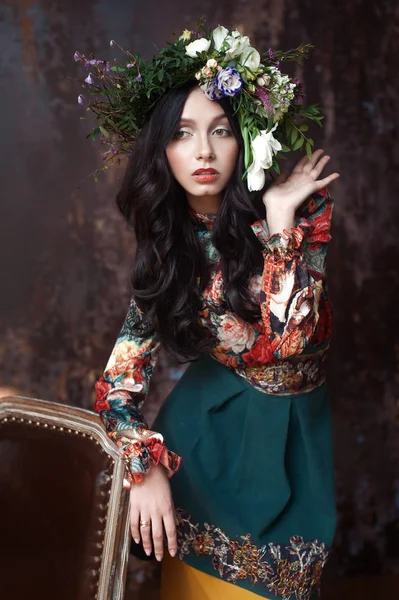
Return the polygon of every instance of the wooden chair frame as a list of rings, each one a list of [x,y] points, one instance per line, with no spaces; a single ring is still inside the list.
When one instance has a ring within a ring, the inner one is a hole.
[[[0,426],[8,421],[20,421],[32,426],[56,429],[67,435],[86,437],[102,451],[108,454],[112,459],[113,466],[111,490],[108,499],[106,524],[98,579],[97,600],[122,600],[124,596],[130,544],[130,525],[128,516],[129,500],[129,493],[123,489],[123,482],[125,466],[115,445],[107,436],[99,416],[92,411],[44,400],[21,396],[7,396],[0,399]]]

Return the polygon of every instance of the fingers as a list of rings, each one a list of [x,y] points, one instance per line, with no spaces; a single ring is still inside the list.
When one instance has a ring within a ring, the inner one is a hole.
[[[169,552],[172,557],[176,556],[177,548],[176,523],[174,511],[171,511],[163,517],[163,521],[164,527],[166,534]]]
[[[327,158],[326,156],[322,158],[321,157],[324,152],[324,149],[318,149],[313,153],[311,158],[310,159],[306,156],[307,161],[305,163],[302,170],[306,173],[311,173],[309,172],[313,171],[318,168],[319,164],[321,163],[323,164],[322,168],[324,168],[326,162],[325,159],[329,160],[330,157]],[[320,163],[318,163],[318,162],[320,158]]]
[[[151,519],[148,514],[142,512],[140,515],[140,525],[139,523],[141,537],[145,553],[149,556],[152,551],[152,546],[151,535],[152,523]],[[142,522],[148,523],[143,525]]]
[[[294,173],[298,173],[302,172],[304,166],[308,161],[309,160],[307,156],[308,155],[305,155],[298,161],[294,168],[292,172]]]
[[[139,519],[139,514],[138,510],[131,508],[130,515],[130,524],[132,536],[135,542],[138,544],[140,543]]]
[[[163,539],[163,527],[162,516],[158,515],[152,519],[152,536],[154,547],[154,552],[157,560],[161,561],[163,557],[164,546]]]
[[[325,178],[316,182],[318,187],[317,186],[317,191],[324,188],[328,186],[331,182],[340,177],[340,173],[333,173]]]
[[[307,167],[304,168],[304,172],[306,172],[316,179],[319,177],[322,171],[331,157],[327,155],[324,155],[317,163],[313,168]]]
[[[312,157],[310,160],[307,155],[303,156],[298,162],[293,170],[294,173],[303,172],[310,172],[314,167],[324,151],[324,149],[319,149],[312,153]]]
[[[305,156],[299,161],[293,171],[297,173],[305,173],[311,176],[315,181],[319,177],[331,157],[328,155],[322,156],[324,149],[318,149],[313,154],[311,159]],[[317,181],[317,189],[321,189],[339,177],[340,177],[340,173],[334,173],[320,181]]]

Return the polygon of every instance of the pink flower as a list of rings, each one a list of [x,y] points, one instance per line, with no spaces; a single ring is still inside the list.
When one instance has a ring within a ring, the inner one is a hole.
[[[221,316],[221,325],[218,329],[218,335],[220,343],[224,348],[231,350],[236,353],[241,353],[245,348],[250,349],[255,341],[255,329],[248,323],[231,313]]]

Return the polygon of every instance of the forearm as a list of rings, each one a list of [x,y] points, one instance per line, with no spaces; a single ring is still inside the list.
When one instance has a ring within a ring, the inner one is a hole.
[[[283,229],[289,230],[295,226],[295,221],[294,219],[295,215],[295,211],[279,210],[273,209],[266,207],[266,219],[270,236],[271,236],[277,233],[283,233]]]

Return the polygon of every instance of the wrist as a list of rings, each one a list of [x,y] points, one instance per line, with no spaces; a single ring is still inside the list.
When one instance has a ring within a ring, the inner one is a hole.
[[[271,236],[278,233],[283,233],[284,229],[288,231],[295,226],[295,212],[288,210],[268,210],[266,219],[268,225],[269,235]]]

